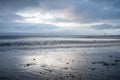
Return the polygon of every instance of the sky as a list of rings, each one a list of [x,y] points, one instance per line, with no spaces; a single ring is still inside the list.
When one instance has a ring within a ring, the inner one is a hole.
[[[102,35],[106,33],[106,34],[111,35],[119,35],[120,33],[120,0],[0,0],[0,33],[40,33],[45,34],[43,33],[52,34],[70,34],[89,35]]]

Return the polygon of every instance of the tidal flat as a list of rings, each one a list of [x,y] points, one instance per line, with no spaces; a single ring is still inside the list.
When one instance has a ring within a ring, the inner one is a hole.
[[[101,38],[90,37],[86,37],[82,38],[78,37],[20,37],[4,38],[4,39],[0,37],[0,80],[120,80],[120,38],[113,38],[115,37],[107,38],[103,37],[105,38],[99,37]]]

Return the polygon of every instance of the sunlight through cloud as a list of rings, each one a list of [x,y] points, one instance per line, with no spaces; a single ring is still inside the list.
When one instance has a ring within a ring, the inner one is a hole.
[[[97,22],[99,23],[96,22],[92,23],[83,23],[77,22],[73,19],[75,19],[74,15],[73,17],[72,14],[68,13],[68,16],[66,13],[67,13],[65,10],[64,10],[60,12],[59,11],[57,12],[53,11],[49,12],[45,12],[37,10],[30,10],[26,11],[18,12],[16,14],[24,18],[22,19],[24,20],[14,20],[19,23],[24,23],[39,24],[48,24],[59,27],[88,27],[96,25],[100,25],[104,23]]]

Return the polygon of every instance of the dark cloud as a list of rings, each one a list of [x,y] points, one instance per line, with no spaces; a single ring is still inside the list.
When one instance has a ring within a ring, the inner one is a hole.
[[[91,22],[92,20],[92,22],[97,21],[107,20],[111,20],[115,19],[113,20],[120,19],[120,14],[119,16],[120,12],[120,7],[117,8],[113,6],[115,6],[115,5],[120,3],[120,1],[116,0],[115,2],[112,0],[86,0],[88,1],[81,4],[83,5],[79,5],[76,7],[76,11],[78,12],[76,12],[78,15],[79,17],[79,13],[80,14],[84,16],[84,21],[88,21],[87,20]],[[116,3],[117,4],[112,4],[112,3]]]
[[[100,30],[109,29],[120,29],[120,26],[116,26],[107,24],[101,24],[103,25],[92,26],[92,28]]]
[[[40,1],[42,0],[0,0],[0,6],[4,8],[10,8],[15,10],[18,9],[26,7],[30,7],[37,6],[39,2]]]
[[[114,7],[118,7],[119,9],[120,5],[120,1],[118,0],[90,0],[90,1],[101,4],[104,4],[108,6]]]
[[[37,25],[35,24],[31,24],[23,23],[25,24],[21,23],[16,23],[18,24],[14,23],[6,23],[8,24],[4,23],[0,23],[0,32],[5,32],[3,33],[8,32],[27,32],[32,33],[36,32],[34,33],[40,32],[38,33],[42,33],[46,32],[44,33],[52,32],[54,30],[59,30],[59,28],[55,26],[47,24],[41,24]]]
[[[0,21],[6,21],[4,22],[9,21],[16,19],[16,18],[20,18],[20,16],[16,15],[16,12],[22,9],[29,7],[34,7],[38,5],[38,1],[41,1],[39,0],[0,0]]]
[[[78,21],[85,22],[90,22],[104,20],[115,19],[119,19],[120,17],[120,4],[119,6],[120,2],[119,0],[113,0],[115,1],[111,0],[75,0],[77,1],[71,0],[0,0],[0,5],[1,11],[0,15],[2,15],[7,16],[11,14],[12,16],[16,11],[21,10],[25,8],[31,8],[35,7],[42,8],[44,10],[50,11],[51,10],[61,10],[66,8],[70,9],[69,8],[73,7],[74,15],[78,17],[79,18]]]
[[[47,0],[48,1],[41,2],[40,8],[41,7],[48,10],[59,10],[67,8],[70,9],[68,8],[73,8],[73,11],[74,15],[78,17],[78,21],[83,22],[96,22],[104,20],[113,20],[120,19],[120,1],[116,0],[112,1],[114,0],[75,0],[77,1],[71,0],[57,0],[51,1],[51,2]]]

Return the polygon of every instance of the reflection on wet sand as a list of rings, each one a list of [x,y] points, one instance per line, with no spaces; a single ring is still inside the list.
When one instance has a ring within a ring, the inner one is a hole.
[[[43,80],[95,80],[104,79],[102,80],[111,79],[119,79],[117,73],[120,73],[119,69],[118,71],[120,64],[120,59],[115,56],[111,52],[110,55],[107,51],[107,54],[99,56],[101,54],[97,53],[87,53],[80,51],[82,52],[68,51],[50,51],[51,52],[42,53],[34,55],[26,56],[22,57],[20,61],[21,61],[21,64],[17,66],[19,66],[19,68],[28,73],[38,77],[39,78],[41,78]],[[107,74],[109,74],[109,77],[107,77]],[[111,73],[114,72],[114,74]],[[109,55],[111,56],[108,56]],[[111,76],[113,77],[110,77]]]
[[[71,79],[71,80],[75,78],[80,77],[77,72],[73,72],[75,71],[76,62],[82,61],[82,57],[80,57],[80,55],[70,52],[50,52],[46,53],[42,53],[38,55],[30,56],[26,56],[22,58],[22,62],[24,62],[18,66],[21,66],[19,67],[26,70],[26,72],[32,72],[30,73],[36,72],[37,75],[37,73],[46,79],[50,79],[48,80],[55,79],[59,80],[67,79]],[[78,59],[76,58],[79,57]],[[78,77],[75,77],[76,76]]]
[[[72,62],[76,57],[77,56],[73,53],[69,52],[65,53],[67,52],[47,52],[49,53],[44,53],[39,55],[29,56],[24,57],[24,61],[22,62],[28,63],[32,62],[36,64],[43,65],[56,66],[60,67],[64,67],[68,65],[70,61]]]

